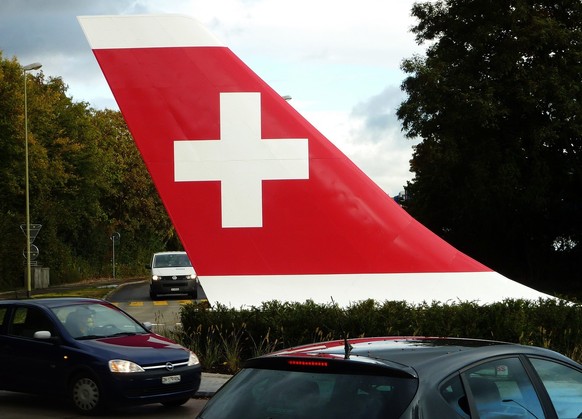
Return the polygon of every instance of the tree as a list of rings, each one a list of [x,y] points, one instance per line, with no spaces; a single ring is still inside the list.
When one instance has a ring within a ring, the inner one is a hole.
[[[556,281],[578,283],[582,275],[582,94],[582,2],[567,0],[439,0],[414,4],[412,13],[419,21],[412,29],[419,44],[427,43],[426,56],[415,56],[403,61],[402,68],[408,75],[401,87],[409,96],[396,111],[407,137],[423,140],[415,148],[411,162],[414,179],[408,184],[406,209],[421,222],[463,251],[513,279],[550,289],[556,289]]]
[[[3,163],[0,167],[0,234],[2,238],[0,242],[0,284],[7,282],[7,278],[15,278],[24,279],[22,267],[22,252],[26,244],[24,235],[20,230],[19,225],[25,222],[24,165],[24,134],[22,73],[21,66],[14,60],[8,60],[3,58],[0,51],[0,155],[2,155]]]
[[[122,240],[115,259],[122,269],[116,271],[120,277],[145,275],[144,265],[154,251],[179,249],[181,245],[120,113],[108,110],[98,111],[83,102],[74,102],[67,94],[67,86],[59,76],[46,79],[42,72],[26,75],[28,93],[28,133],[31,223],[43,224],[34,244],[40,248],[39,263],[50,268],[51,283],[55,284],[88,278],[110,276],[111,270],[112,232],[121,232]],[[0,245],[0,289],[23,286],[25,236],[19,227],[25,220],[25,165],[23,71],[17,60],[5,60],[0,52],[0,154],[4,157],[0,169],[0,233],[3,239]]]
[[[141,266],[150,260],[152,253],[165,249],[179,250],[181,245],[133,139],[120,112],[108,110],[94,112],[92,119],[100,134],[99,148],[104,153],[103,160],[107,165],[108,189],[102,198],[102,206],[109,218],[108,233],[123,231],[121,253],[121,258],[133,262],[142,262]]]

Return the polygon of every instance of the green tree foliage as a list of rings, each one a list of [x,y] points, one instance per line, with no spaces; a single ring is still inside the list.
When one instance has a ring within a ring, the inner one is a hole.
[[[403,61],[402,68],[408,75],[401,86],[409,96],[396,111],[408,137],[422,139],[414,151],[410,166],[416,177],[407,185],[407,210],[427,226],[463,251],[502,273],[521,281],[554,291],[559,283],[563,290],[580,283],[582,268],[582,59],[582,5],[581,1],[517,0],[439,0],[415,4],[411,12],[419,21],[412,29],[418,43],[427,45],[426,56],[415,56]]]
[[[149,262],[152,252],[167,248],[176,249],[181,248],[179,240],[163,206],[160,201],[154,186],[122,116],[120,112],[106,110],[96,113],[94,119],[101,136],[99,148],[106,153],[103,159],[109,165],[108,170],[110,187],[103,203],[104,209],[110,219],[110,233],[121,232],[123,241],[129,244],[122,247],[121,258],[130,261],[135,258]]]
[[[67,87],[60,77],[45,79],[42,71],[26,75],[27,88],[30,204],[31,222],[43,225],[34,243],[40,250],[39,263],[50,268],[51,283],[55,284],[93,277],[111,276],[112,234],[119,231],[121,240],[116,251],[117,275],[136,276],[144,274],[143,264],[148,261],[153,251],[180,247],[180,243],[120,113],[115,111],[92,109],[87,103],[74,101],[66,95]],[[25,221],[24,75],[18,61],[4,59],[0,53],[0,150],[4,164],[0,166],[0,233],[4,239],[0,242],[0,288],[22,287],[24,267],[23,251],[27,241],[19,226]]]

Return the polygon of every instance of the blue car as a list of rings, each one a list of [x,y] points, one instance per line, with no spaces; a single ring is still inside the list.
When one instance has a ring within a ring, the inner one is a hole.
[[[194,353],[167,338],[154,333],[120,309],[106,301],[82,298],[56,298],[28,300],[0,300],[0,390],[60,396],[68,398],[76,410],[84,414],[93,414],[112,406],[158,403],[168,406],[176,406],[186,403],[199,389],[201,377],[201,364]]]

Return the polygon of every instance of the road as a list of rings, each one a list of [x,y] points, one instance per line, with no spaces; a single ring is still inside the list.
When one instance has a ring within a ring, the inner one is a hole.
[[[157,300],[153,301],[149,298],[149,289],[147,281],[126,284],[117,288],[113,289],[106,299],[127,312],[141,322],[151,322],[154,326],[154,331],[159,331],[164,328],[174,328],[180,321],[180,309],[183,305],[192,303],[193,300],[189,299],[184,295],[170,296],[163,297]],[[206,297],[203,290],[199,287],[198,292],[198,301],[205,299]]]
[[[54,418],[71,419],[86,419],[86,416],[79,415],[70,407],[64,401],[46,397],[0,391],[0,398],[1,414],[2,419]],[[106,418],[185,418],[195,418],[207,401],[206,399],[191,399],[189,402],[182,406],[175,408],[166,408],[160,404],[156,404],[112,410],[106,414]]]
[[[191,303],[193,301],[183,296],[171,296],[167,298],[153,301],[149,297],[147,281],[138,283],[126,284],[114,290],[108,295],[106,299],[130,314],[140,322],[150,322],[160,328],[166,327],[173,328],[180,320],[179,312],[182,305]]]

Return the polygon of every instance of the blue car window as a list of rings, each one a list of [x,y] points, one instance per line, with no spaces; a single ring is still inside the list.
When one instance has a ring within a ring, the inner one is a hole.
[[[5,307],[0,307],[0,331],[3,330],[6,322],[5,317],[6,319],[7,308]]]
[[[9,329],[9,334],[22,337],[31,338],[33,337],[35,332],[40,331],[49,331],[52,335],[56,334],[52,323],[42,311],[34,307],[17,307]]]
[[[582,417],[582,372],[565,365],[547,360],[532,358],[530,360],[543,383],[549,395],[559,419]]]
[[[473,403],[481,419],[504,417],[537,418],[545,418],[540,401],[526,372],[519,358],[505,358],[481,364],[469,370],[464,373],[465,382],[469,386]]]

